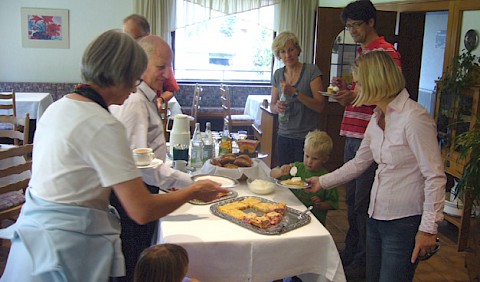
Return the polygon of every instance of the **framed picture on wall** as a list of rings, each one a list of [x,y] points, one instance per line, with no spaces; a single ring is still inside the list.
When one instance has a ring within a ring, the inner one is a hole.
[[[31,8],[21,8],[22,46],[24,48],[58,48],[69,49],[69,11],[64,9],[53,9]]]

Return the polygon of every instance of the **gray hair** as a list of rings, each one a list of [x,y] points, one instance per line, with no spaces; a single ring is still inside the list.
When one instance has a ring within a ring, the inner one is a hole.
[[[118,30],[109,30],[99,36],[87,46],[82,58],[81,71],[82,77],[85,82],[103,87],[119,86],[124,87],[133,87],[136,80],[140,78],[147,66],[148,60],[144,51],[136,42],[132,37]]]
[[[276,36],[272,44],[272,49],[274,53],[277,58],[280,58],[279,53],[281,49],[285,48],[288,42],[292,43],[296,49],[297,48],[301,53],[301,49],[298,38],[293,32],[285,31]]]

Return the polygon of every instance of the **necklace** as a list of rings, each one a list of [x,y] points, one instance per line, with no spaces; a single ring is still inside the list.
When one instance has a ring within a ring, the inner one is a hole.
[[[75,88],[73,92],[78,94],[93,101],[109,112],[108,107],[105,101],[101,95],[97,93],[94,89],[92,89],[90,85],[86,84],[78,84]]]

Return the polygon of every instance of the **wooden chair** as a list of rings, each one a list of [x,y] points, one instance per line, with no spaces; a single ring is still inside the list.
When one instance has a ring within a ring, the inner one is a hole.
[[[166,131],[168,122],[169,113],[168,106],[168,102],[165,101],[165,102],[161,104],[162,105],[158,107],[159,114],[161,118],[163,123],[163,127],[165,139],[167,142],[169,139],[169,133]]]
[[[197,124],[198,116],[198,112],[200,108],[201,94],[203,90],[204,89],[200,86],[198,84],[195,84],[194,94],[193,96],[191,110],[191,115],[193,118],[193,119],[190,124],[191,124],[191,130],[192,134],[193,134],[195,127],[196,122]]]
[[[0,129],[0,137],[3,143],[6,140],[8,144],[20,145],[24,145],[29,143],[29,132],[30,120],[28,112],[24,118],[13,116],[0,116],[0,123],[8,125],[8,128],[4,129]]]
[[[221,84],[220,89],[222,107],[224,114],[224,122],[228,122],[229,126],[229,131],[232,132],[233,127],[241,127],[246,129],[250,129],[254,121],[254,120],[251,116],[242,114],[233,114],[232,116],[231,109],[231,100],[230,89],[227,85]]]
[[[24,156],[32,153],[33,148],[33,144],[28,144],[24,145],[18,146],[4,150],[0,150],[0,162],[1,166],[0,173],[0,180],[2,184],[0,186],[0,224],[7,219],[15,221],[25,200],[24,194],[30,180],[30,175],[25,176],[24,172],[31,171],[32,167],[32,161],[29,159],[24,159]]]
[[[10,116],[16,116],[16,107],[15,92],[13,89],[11,94],[1,94],[0,92],[0,101],[2,101],[0,105],[0,110],[4,110],[11,111],[12,114],[7,114]]]

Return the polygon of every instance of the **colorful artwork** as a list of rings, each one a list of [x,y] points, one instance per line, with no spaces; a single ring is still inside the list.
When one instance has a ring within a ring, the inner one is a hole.
[[[28,35],[29,39],[36,40],[62,40],[62,16],[50,16],[32,15],[28,15]]]
[[[22,36],[22,47],[27,48],[69,48],[69,11],[64,9],[53,9],[31,8],[27,8],[21,7],[21,14]]]

